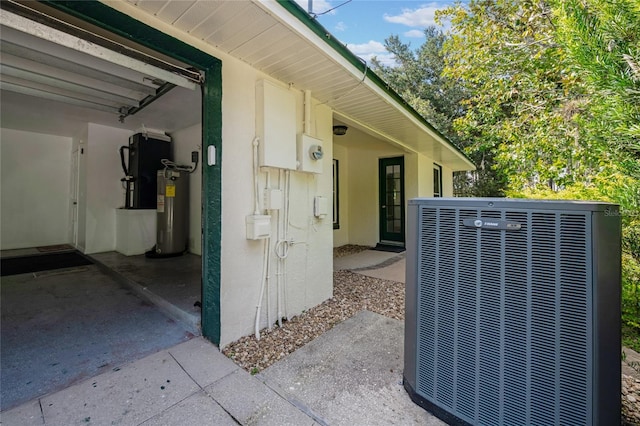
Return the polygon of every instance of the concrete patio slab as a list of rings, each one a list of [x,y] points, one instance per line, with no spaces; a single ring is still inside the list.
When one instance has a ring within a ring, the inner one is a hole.
[[[367,250],[346,256],[335,258],[333,265],[334,271],[341,270],[345,270],[364,269],[374,267],[389,261],[395,258],[400,258],[403,254],[373,250]]]
[[[203,391],[191,396],[165,411],[155,416],[141,424],[141,426],[193,426],[194,424],[203,425],[228,426],[237,426],[237,422],[232,419],[224,410]]]
[[[169,349],[169,352],[185,371],[200,387],[204,388],[212,384],[223,377],[241,368],[224,355],[214,346],[208,341],[203,338],[194,338],[194,339]]]
[[[138,424],[169,408],[202,389],[193,381],[166,350],[119,369],[93,378],[41,399],[41,404],[46,424],[69,425],[104,424]]]
[[[0,414],[0,423],[4,425],[45,425],[41,409],[39,400],[34,400],[21,405],[11,410],[5,411]]]
[[[314,420],[260,382],[257,378],[249,375],[243,370],[239,370],[232,373],[205,389],[208,394],[215,400],[242,425],[249,425],[310,426],[315,424]],[[233,390],[243,389],[241,394]]]
[[[259,376],[266,384],[283,390],[293,399],[301,402],[330,425],[445,425],[441,421],[413,403],[402,386],[403,352],[403,323],[368,311],[364,311],[340,324],[297,351],[263,371]]]
[[[376,278],[405,283],[406,267],[406,260],[403,256],[402,258],[394,258],[396,261],[385,266],[375,267],[372,269],[360,269],[356,270],[357,273]]]

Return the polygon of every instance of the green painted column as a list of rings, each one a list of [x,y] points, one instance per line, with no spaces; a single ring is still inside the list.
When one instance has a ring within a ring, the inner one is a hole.
[[[202,199],[203,253],[202,260],[203,264],[202,289],[202,334],[217,345],[220,341],[220,276],[221,254],[221,227],[222,199],[221,195],[222,187],[221,179],[222,137],[222,87],[221,62],[205,70],[205,82],[203,88],[202,116],[203,124],[203,166]],[[214,146],[214,165],[209,165],[209,146]]]

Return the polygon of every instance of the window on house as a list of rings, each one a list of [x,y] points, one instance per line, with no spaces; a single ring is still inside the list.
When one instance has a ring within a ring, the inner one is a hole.
[[[441,197],[443,196],[442,191],[442,167],[439,165],[434,163],[434,167],[433,182],[434,183],[433,194],[434,197]]]
[[[339,220],[339,179],[338,160],[333,159],[333,229],[340,229]]]

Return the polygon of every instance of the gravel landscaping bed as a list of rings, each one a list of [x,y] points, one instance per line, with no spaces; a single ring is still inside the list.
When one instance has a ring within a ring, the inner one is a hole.
[[[275,326],[270,330],[262,330],[259,342],[253,335],[242,338],[224,348],[223,353],[247,371],[257,373],[327,331],[340,322],[346,320],[362,310],[367,310],[400,320],[404,320],[404,284],[368,277],[348,271],[336,271],[334,275],[334,297],[315,307],[283,323],[282,328]]]
[[[327,331],[340,322],[346,320],[362,310],[367,310],[399,320],[404,320],[404,284],[402,283],[369,277],[348,271],[336,271],[334,275],[334,297],[315,307],[283,323],[282,327],[275,326],[270,330],[262,330],[259,342],[253,335],[242,338],[224,348],[223,353],[244,369],[254,374],[266,368]],[[640,425],[640,372],[633,376],[622,375],[622,426]],[[371,248],[360,246],[343,246],[339,255],[351,254]]]
[[[640,378],[629,376],[622,374],[622,425],[640,425]]]

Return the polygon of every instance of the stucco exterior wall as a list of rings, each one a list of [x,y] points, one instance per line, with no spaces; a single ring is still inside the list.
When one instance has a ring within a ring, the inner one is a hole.
[[[333,146],[333,158],[338,160],[338,188],[339,228],[333,230],[333,244],[335,248],[349,243],[349,199],[348,195],[349,179],[348,168],[349,170],[349,162],[348,151],[346,147],[335,144]]]
[[[453,171],[449,168],[445,166],[442,166],[442,170],[443,192],[443,197],[453,197],[454,193],[453,192]]]
[[[334,158],[343,159],[345,164],[340,166],[341,191],[340,196],[340,218],[341,230],[334,230],[334,246],[353,244],[375,246],[379,241],[379,179],[378,175],[379,159],[404,156],[405,178],[405,202],[414,197],[433,197],[433,159],[418,153],[410,152],[385,142],[355,128],[350,128],[344,138],[334,145]],[[443,167],[443,186],[445,195],[452,194],[452,171]]]
[[[256,136],[256,82],[267,77],[234,58],[223,57],[222,195],[221,325],[220,347],[253,332],[261,290],[265,240],[246,240],[245,220],[254,210],[253,155],[253,141]],[[272,237],[269,251],[271,259],[269,287],[265,289],[258,327],[263,328],[276,321],[278,315],[292,317],[332,296],[332,223],[330,214],[324,220],[313,217],[313,198],[317,196],[332,197],[332,112],[326,106],[312,107],[312,135],[322,139],[325,152],[322,174],[310,174],[293,171],[290,175],[288,239],[291,243],[281,271],[281,307],[277,306],[277,285],[278,260],[274,251],[277,243],[278,227],[284,227],[282,209],[272,215]],[[296,126],[299,134],[303,131],[303,92],[290,87],[296,98]],[[284,173],[272,168],[270,172],[270,187],[284,189]],[[261,170],[259,176],[260,202],[267,183],[267,171]],[[271,304],[267,306],[267,292]]]

